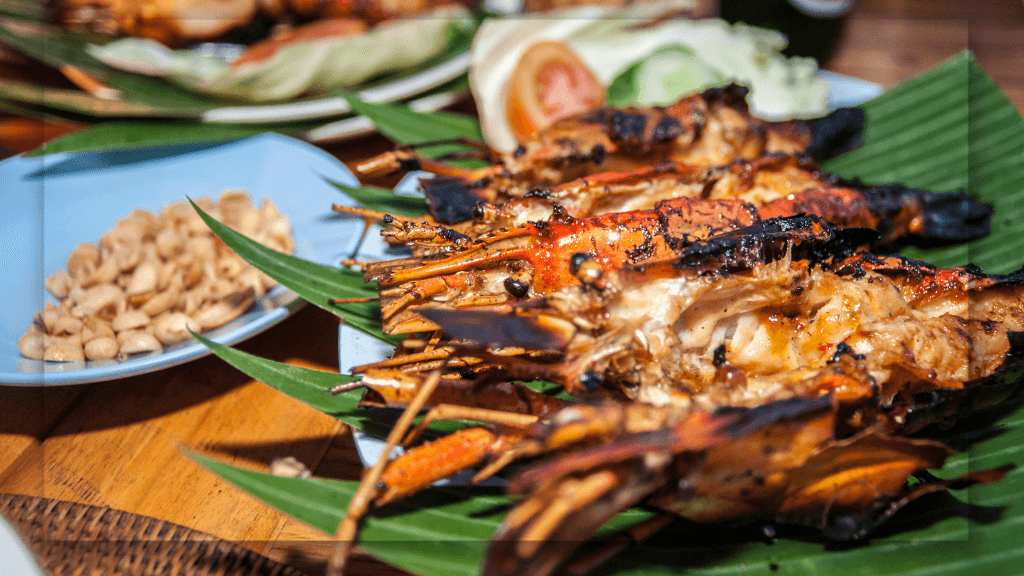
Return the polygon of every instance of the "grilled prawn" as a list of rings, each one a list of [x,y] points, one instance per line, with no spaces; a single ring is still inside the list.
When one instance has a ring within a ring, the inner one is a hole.
[[[540,302],[508,312],[420,309],[418,313],[442,327],[451,337],[492,345],[558,350],[564,355],[556,362],[544,363],[522,358],[486,358],[516,378],[542,378],[561,383],[577,393],[611,386],[634,399],[657,405],[753,406],[793,395],[792,384],[846,353],[859,357],[885,403],[909,395],[966,388],[1000,374],[1017,353],[1018,333],[1024,329],[1024,273],[991,277],[972,267],[941,269],[900,257],[879,257],[856,251],[866,240],[863,229],[834,230],[812,216],[776,219],[694,243],[669,258],[607,272],[597,266],[586,272],[587,257],[578,265],[586,282],[550,292]]]
[[[711,169],[673,162],[665,162],[624,172],[606,172],[583,177],[555,187],[533,190],[525,196],[499,204],[478,203],[473,209],[474,219],[447,227],[425,222],[417,230],[420,238],[412,238],[414,253],[425,254],[444,251],[447,244],[415,243],[430,237],[430,230],[455,232],[473,239],[496,230],[549,219],[556,213],[579,218],[602,214],[653,209],[661,201],[687,197],[711,200],[737,200],[760,206],[776,201],[772,216],[784,216],[804,212],[827,216],[821,204],[840,203],[846,205],[841,218],[855,219],[863,226],[888,230],[881,243],[889,246],[908,234],[923,242],[947,242],[971,240],[988,234],[991,207],[971,200],[965,193],[932,193],[896,185],[867,185],[821,172],[812,160],[789,155],[770,155]],[[782,199],[802,193],[802,201],[786,203]],[[368,211],[338,207],[361,215]]]
[[[873,429],[863,420],[855,430],[845,423],[838,395],[871,385],[839,366],[822,369],[801,385],[807,394],[754,407],[725,407],[715,410],[610,402],[594,405],[570,405],[543,416],[505,415],[493,418],[500,428],[471,427],[412,450],[390,462],[375,485],[374,503],[381,506],[414,493],[455,472],[486,463],[474,479],[481,480],[512,462],[529,458],[535,460],[510,479],[509,490],[526,498],[510,511],[492,540],[482,574],[550,574],[574,551],[574,546],[592,536],[602,524],[629,506],[645,503],[670,513],[634,530],[642,534],[659,529],[673,514],[699,522],[766,521],[814,526],[839,541],[861,538],[913,499],[938,490],[1000,479],[1007,469],[993,469],[946,481],[930,478],[908,487],[908,477],[941,466],[952,450],[936,442],[904,438]],[[455,411],[446,416],[488,421],[488,414]]]
[[[803,213],[817,215],[837,226],[874,228],[880,232],[886,244],[910,235],[929,239],[962,240],[987,233],[991,208],[971,201],[963,194],[936,194],[897,186],[845,186],[802,167],[792,158],[761,159],[746,168],[733,167],[693,188],[703,190],[702,197],[683,197],[657,202],[652,210],[604,214],[587,218],[574,218],[556,204],[551,220],[526,222],[473,237],[447,227],[383,217],[390,228],[382,233],[392,241],[444,254],[441,258],[417,258],[366,265],[367,279],[378,283],[386,332],[407,333],[434,327],[415,312],[419,309],[445,307],[499,307],[579,283],[577,261],[585,256],[590,262],[586,274],[668,257],[697,241],[728,230],[749,226],[771,217]]]
[[[411,148],[401,148],[359,165],[356,170],[367,175],[424,169],[440,176],[423,180],[430,215],[440,224],[452,224],[472,219],[472,207],[478,202],[499,203],[523,196],[534,189],[554,186],[594,173],[632,170],[667,160],[702,167],[722,166],[738,159],[752,159],[767,153],[804,154],[821,159],[849,150],[858,143],[864,116],[860,109],[841,109],[819,120],[771,123],[750,116],[745,100],[747,89],[732,85],[688,97],[667,108],[604,108],[560,121],[540,132],[510,155],[499,154],[479,143],[479,154],[493,165],[478,169],[467,169],[420,157]]]

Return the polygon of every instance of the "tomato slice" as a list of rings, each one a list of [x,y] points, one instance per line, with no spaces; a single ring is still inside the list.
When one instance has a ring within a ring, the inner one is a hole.
[[[555,41],[542,41],[531,46],[522,55],[507,83],[506,118],[517,140],[522,141],[537,131],[550,125],[556,120],[600,107],[605,103],[605,88],[582,60],[565,44]]]

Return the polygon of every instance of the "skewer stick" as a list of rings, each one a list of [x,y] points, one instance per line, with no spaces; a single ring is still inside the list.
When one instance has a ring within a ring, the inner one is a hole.
[[[374,494],[377,489],[376,485],[390,459],[391,452],[400,442],[440,382],[444,365],[431,372],[390,432],[386,440],[386,445],[375,465],[365,473],[347,508],[345,516],[339,526],[334,538],[339,541],[327,570],[327,576],[343,576],[346,563],[354,544],[360,521],[367,511]]]
[[[118,90],[104,84],[79,68],[68,64],[62,64],[59,69],[62,74],[71,82],[94,97],[105,100],[122,100],[122,93]]]
[[[354,260],[357,256],[361,248],[367,237],[369,231],[376,221],[376,218],[372,217],[364,217],[364,226],[359,238],[349,258],[349,259]]]
[[[342,304],[360,303],[373,302],[379,301],[379,297],[362,297],[358,298],[334,298],[329,300],[328,302],[333,305]]]

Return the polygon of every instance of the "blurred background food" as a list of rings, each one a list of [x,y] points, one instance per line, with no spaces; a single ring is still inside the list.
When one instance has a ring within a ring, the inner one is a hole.
[[[270,131],[304,138],[312,129],[351,119],[350,107],[339,91],[348,89],[372,101],[397,101],[436,96],[422,106],[437,108],[464,94],[469,45],[481,12],[474,5],[434,0],[418,2],[175,2],[65,1],[44,3],[16,0],[0,4],[0,112],[55,125],[117,125],[105,136],[112,146],[164,144],[182,141],[233,139]],[[346,137],[373,129],[365,122],[321,130],[321,138]],[[148,136],[154,127],[161,134],[155,139]]]
[[[48,19],[62,24],[71,31],[153,39],[172,47],[219,39],[246,44],[278,34],[285,34],[287,29],[317,20],[341,19],[361,24],[351,28],[351,33],[364,32],[368,27],[388,20],[417,15],[439,7],[458,5],[452,0],[220,0],[213,2],[202,0],[50,0],[46,5]]]
[[[764,0],[609,1],[547,0],[422,0],[418,2],[317,0],[168,1],[128,2],[121,0],[11,0],[0,5],[0,113],[3,154],[25,151],[65,134],[99,125],[102,131],[67,148],[116,147],[234,139],[271,130],[331,147],[374,130],[369,120],[354,116],[344,94],[349,91],[370,102],[407,102],[418,111],[450,106],[483,116],[488,136],[502,144],[558,115],[599,104],[658,103],[706,85],[733,79],[752,85],[752,108],[763,116],[813,115],[822,103],[821,68],[886,85],[923,71],[969,45],[1014,103],[1024,102],[1024,82],[1014,70],[1024,52],[1020,36],[1021,5],[972,9],[951,1],[909,4],[882,0]],[[480,20],[485,21],[473,52],[473,98],[469,98],[470,46]],[[544,44],[521,59],[532,43]],[[510,75],[529,81],[508,82]]]
[[[696,3],[685,0],[638,3],[625,7],[592,5],[545,12],[542,17],[489,19],[481,24],[473,43],[470,83],[487,142],[505,153],[513,150],[518,142],[557,119],[603,105],[666,105],[709,87],[737,83],[750,88],[749,100],[753,114],[772,120],[821,116],[828,110],[828,86],[817,74],[817,64],[812,58],[783,56],[788,39],[779,32],[715,18],[692,18],[687,15]]]

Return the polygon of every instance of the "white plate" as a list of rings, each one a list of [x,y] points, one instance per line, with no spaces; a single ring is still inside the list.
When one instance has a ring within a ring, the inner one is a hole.
[[[23,576],[43,576],[45,572],[40,567],[35,556],[12,525],[0,515],[0,575]]]
[[[321,99],[299,102],[265,105],[247,105],[215,108],[202,113],[203,122],[236,124],[288,122],[333,117],[349,113],[351,108],[346,99],[339,97],[328,97]],[[466,73],[471,62],[468,50],[430,68],[397,79],[384,82],[357,92],[359,98],[370,103],[389,103],[412,97],[442,85]]]
[[[394,348],[343,324],[339,328],[339,366],[342,374],[349,373],[352,367],[382,360],[391,357]],[[829,101],[830,109],[846,106],[854,106],[882,94],[882,87],[878,84],[843,75],[827,72],[818,72],[829,85],[830,90]],[[357,450],[364,464],[372,467],[383,452],[384,441],[354,430],[354,436]],[[361,248],[368,253],[366,259],[373,259],[372,254],[380,253],[382,244],[379,238],[368,238]],[[419,176],[411,174],[399,184],[398,190],[410,194],[416,186]],[[396,448],[391,457],[401,454],[401,448]],[[461,477],[448,479],[452,483],[459,483]]]
[[[34,158],[14,157],[0,163],[0,198],[5,209],[0,213],[0,230],[4,230],[4,242],[0,243],[0,266],[11,273],[0,275],[0,292],[6,300],[0,310],[0,384],[41,385],[75,384],[120,378],[173,366],[209,354],[201,343],[185,342],[156,353],[135,355],[123,360],[63,363],[33,361],[21,356],[16,344],[46,301],[55,301],[44,289],[44,278],[65,267],[66,258],[79,243],[96,241],[120,219],[138,207],[157,212],[162,206],[204,196],[216,198],[227,188],[246,189],[255,202],[269,197],[293,223],[297,257],[320,263],[335,264],[353,250],[363,225],[335,218],[330,206],[347,198],[320,177],[355,186],[357,181],[338,159],[309,144],[273,133],[234,142],[183,147],[163,147],[99,153],[53,155]],[[291,291],[278,287],[237,320],[205,334],[218,343],[231,344],[256,334],[285,319],[302,301]]]

